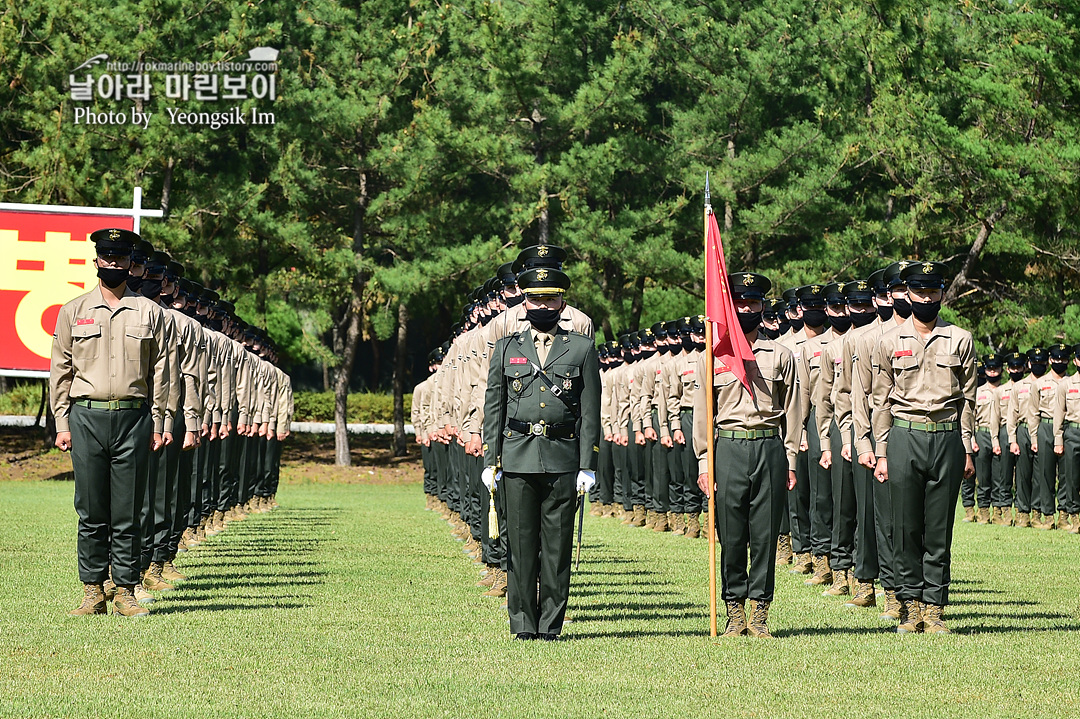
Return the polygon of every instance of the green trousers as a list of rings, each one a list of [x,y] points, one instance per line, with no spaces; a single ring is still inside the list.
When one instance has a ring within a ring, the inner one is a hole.
[[[964,507],[990,508],[991,504],[991,485],[995,470],[994,466],[1000,459],[1000,455],[993,455],[991,435],[988,431],[975,431],[974,438],[979,448],[974,459],[976,471],[974,476],[969,479],[963,479],[961,486],[961,502]],[[1004,452],[1008,453],[1008,447],[1004,447]]]
[[[784,445],[779,436],[756,440],[720,438],[716,440],[714,458],[716,489],[716,520],[721,549],[722,598],[725,602],[747,600],[772,601],[775,581],[775,555],[782,515],[787,507],[787,463]],[[746,563],[749,551],[749,569]]]
[[[820,461],[823,450],[829,447],[822,447],[816,428],[816,409],[811,409],[807,424],[807,452],[809,487],[810,521],[810,550],[814,556],[828,556],[832,546],[833,500],[832,493],[832,480],[831,471],[820,466]]]
[[[795,553],[802,553],[811,552],[810,519],[810,494],[809,461],[808,452],[803,451],[798,453],[796,463],[797,482],[795,488],[787,492],[788,512],[789,520],[787,525],[792,539],[792,548]]]
[[[1064,453],[1060,459],[1061,481],[1065,491],[1065,501],[1059,504],[1060,509],[1070,514],[1080,514],[1080,428],[1066,426],[1064,430]]]
[[[1007,428],[1003,424],[999,430],[998,434],[1001,453],[997,462],[993,464],[993,475],[991,493],[992,507],[1011,508],[1014,502],[1014,475],[1017,457],[1011,453],[1008,438]]]
[[[890,492],[892,501],[894,566],[897,597],[902,600],[918,600],[935,605],[947,605],[951,575],[951,549],[955,512],[965,461],[965,454],[959,430],[932,433],[894,426],[890,429],[887,453]]]
[[[832,454],[832,463],[830,468],[831,494],[833,504],[832,527],[832,537],[829,554],[831,568],[841,570],[853,569],[856,540],[857,517],[857,504],[852,463],[844,459],[841,452],[844,441],[839,428],[835,421],[830,426],[830,450]]]
[[[77,550],[80,580],[84,583],[103,583],[111,566],[114,583],[121,586],[136,585],[140,580],[140,557],[143,534],[140,518],[146,499],[145,489],[150,467],[150,441],[153,427],[148,409],[104,410],[86,408],[73,404],[69,417],[72,445],[71,454],[75,478],[74,504],[79,518]]]
[[[1054,443],[1052,423],[1043,418],[1038,426],[1038,452],[1034,455],[1033,468],[1033,509],[1047,515],[1053,515],[1056,511],[1058,500],[1064,497],[1064,491],[1059,492],[1058,481],[1058,471],[1059,459],[1053,450]]]
[[[519,474],[505,473],[496,491],[504,494],[507,515],[508,557],[508,583],[507,596],[511,635],[523,632],[557,634],[561,632],[569,595],[574,526],[576,511],[575,472],[559,474]]]

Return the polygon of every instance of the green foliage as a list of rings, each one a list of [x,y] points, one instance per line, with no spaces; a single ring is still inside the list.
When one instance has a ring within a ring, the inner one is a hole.
[[[14,380],[8,378],[9,391],[0,394],[0,415],[36,416],[41,402],[42,385],[41,381]]]
[[[393,395],[378,393],[353,393],[348,396],[347,422],[352,423],[368,423],[391,424],[393,420]],[[334,422],[334,392],[296,392],[294,396],[294,422]],[[404,394],[406,413],[411,405],[411,393]]]

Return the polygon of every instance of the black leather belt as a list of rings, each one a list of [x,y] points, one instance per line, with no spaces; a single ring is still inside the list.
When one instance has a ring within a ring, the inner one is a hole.
[[[570,423],[548,424],[542,421],[538,423],[529,423],[508,417],[507,426],[512,430],[524,434],[536,436],[542,436],[554,439],[571,439],[575,437],[576,423]]]

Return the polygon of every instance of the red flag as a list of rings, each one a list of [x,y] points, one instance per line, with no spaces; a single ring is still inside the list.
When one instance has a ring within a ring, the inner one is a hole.
[[[739,379],[749,392],[753,393],[744,365],[744,361],[755,362],[755,356],[739,324],[732,296],[728,286],[728,275],[721,237],[715,214],[708,212],[706,218],[705,274],[706,280],[706,318],[715,324],[713,335],[713,354],[723,362]]]

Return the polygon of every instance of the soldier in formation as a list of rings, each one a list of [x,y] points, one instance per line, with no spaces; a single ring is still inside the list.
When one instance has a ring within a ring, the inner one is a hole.
[[[183,277],[184,267],[131,231],[105,228],[92,233],[99,286],[63,306],[58,315],[51,356],[50,401],[57,428],[56,447],[72,453],[75,482],[75,506],[79,517],[78,564],[85,597],[72,616],[107,614],[110,600],[116,614],[131,617],[145,616],[156,595],[187,579],[174,567],[176,556],[224,530],[227,523],[275,508],[281,444],[288,437],[293,406],[290,378],[277,367],[277,350],[263,331],[244,323],[217,293]]]

